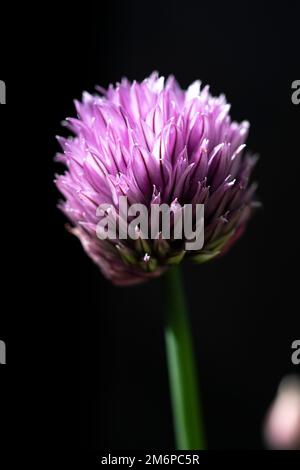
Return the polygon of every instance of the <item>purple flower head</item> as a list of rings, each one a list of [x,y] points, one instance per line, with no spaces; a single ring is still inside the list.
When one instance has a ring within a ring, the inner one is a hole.
[[[57,176],[56,183],[65,200],[59,205],[72,224],[71,232],[79,238],[86,252],[100,268],[104,275],[114,283],[126,285],[138,283],[159,275],[171,265],[178,263],[185,257],[201,263],[223,254],[242,233],[254,207],[255,184],[249,185],[249,178],[256,159],[244,151],[249,126],[247,122],[237,123],[230,120],[229,107],[223,95],[216,97],[211,96],[207,86],[200,90],[200,81],[193,83],[186,91],[182,90],[172,76],[166,81],[155,72],[141,83],[131,83],[126,79],[95,96],[84,92],[82,102],[75,102],[78,117],[67,119],[67,126],[75,135],[69,139],[59,138],[63,151],[56,159],[67,166],[65,174]],[[119,238],[103,240],[97,236],[97,225],[100,219],[96,209],[103,203],[111,205],[119,218],[119,196],[126,196],[130,204],[141,203],[148,207],[152,204],[168,204],[175,211],[181,211],[185,204],[204,204],[205,211],[204,246],[199,251],[185,251],[185,240],[166,239],[161,236],[145,240],[141,237],[124,240]]]

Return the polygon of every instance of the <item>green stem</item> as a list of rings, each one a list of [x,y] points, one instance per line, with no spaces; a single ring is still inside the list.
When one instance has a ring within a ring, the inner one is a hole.
[[[184,292],[179,269],[177,266],[169,270],[165,276],[166,284],[165,288],[166,292],[166,305],[165,336],[168,368],[169,372],[170,389],[177,450],[202,450],[205,448],[201,417],[197,379],[197,370],[195,362],[191,336],[187,314]]]

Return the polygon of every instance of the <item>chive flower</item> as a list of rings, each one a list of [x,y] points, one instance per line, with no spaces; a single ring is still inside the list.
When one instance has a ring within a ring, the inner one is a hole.
[[[248,182],[257,158],[246,151],[245,146],[249,125],[246,121],[239,123],[232,121],[229,115],[230,106],[223,95],[214,98],[210,93],[208,85],[201,89],[199,81],[194,82],[186,91],[181,89],[174,77],[170,76],[166,81],[155,72],[143,81],[131,83],[126,79],[107,89],[98,88],[99,95],[84,94],[81,102],[75,101],[77,117],[66,119],[66,125],[74,135],[68,138],[58,137],[63,151],[57,155],[57,160],[66,166],[66,173],[56,176],[56,185],[64,197],[59,206],[70,221],[70,231],[78,237],[85,251],[109,280],[118,285],[127,285],[139,283],[160,275],[171,266],[187,258],[198,263],[205,262],[223,254],[242,234],[255,205],[255,195],[256,185]],[[130,204],[140,203],[148,207],[154,204],[166,204],[173,208],[174,212],[179,211],[187,204],[204,204],[204,245],[198,251],[186,251],[184,237],[180,240],[159,236],[155,239],[143,239],[141,235],[134,239],[100,239],[97,235],[98,214],[96,209],[102,204],[110,204],[119,216],[119,196],[126,196]]]

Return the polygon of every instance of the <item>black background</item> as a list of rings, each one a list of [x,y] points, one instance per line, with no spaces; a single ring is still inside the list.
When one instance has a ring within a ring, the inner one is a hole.
[[[8,365],[1,369],[1,388],[6,437],[25,437],[34,421],[34,433],[45,445],[91,449],[166,449],[174,446],[163,337],[163,284],[161,279],[133,288],[117,288],[107,282],[83,252],[78,241],[64,230],[65,219],[56,208],[59,195],[53,184],[54,173],[63,169],[52,161],[59,148],[54,135],[66,133],[59,122],[75,113],[72,100],[80,97],[83,90],[93,91],[96,84],[107,86],[123,77],[140,80],[156,69],[163,75],[174,74],[184,88],[197,78],[210,85],[212,94],[224,92],[232,106],[231,115],[236,120],[248,119],[251,125],[248,147],[262,155],[255,174],[263,207],[252,220],[245,235],[225,258],[202,266],[184,265],[184,276],[195,342],[209,449],[263,449],[262,425],[265,414],[281,379],[287,373],[299,373],[299,368],[291,363],[291,342],[300,337],[299,300],[299,223],[299,129],[300,107],[291,103],[291,82],[299,77],[299,9],[293,1],[279,6],[266,2],[143,2],[135,0],[130,2],[109,2],[103,5],[74,4],[67,9],[52,4],[17,10],[10,14],[11,28],[1,34],[1,79],[6,80],[8,104],[0,109],[2,131],[3,179],[10,192],[3,191],[3,210],[12,216],[13,224],[5,225],[8,242],[2,249],[14,254],[13,269],[5,270],[9,304],[1,314],[0,337],[8,344]],[[16,195],[15,177],[20,179],[20,195]],[[25,178],[23,167],[33,167]],[[25,263],[19,260],[22,254],[28,255]]]

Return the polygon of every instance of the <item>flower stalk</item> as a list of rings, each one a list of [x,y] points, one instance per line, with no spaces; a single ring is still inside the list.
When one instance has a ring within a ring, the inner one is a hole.
[[[166,309],[165,320],[165,337],[171,399],[173,414],[174,427],[177,450],[204,450],[205,446],[197,378],[197,371],[192,343],[192,339],[190,330],[184,293],[179,267],[174,267],[167,272],[165,276]]]

